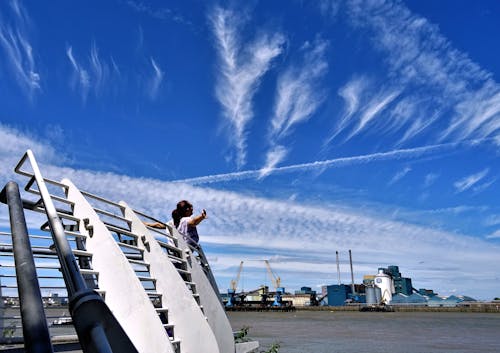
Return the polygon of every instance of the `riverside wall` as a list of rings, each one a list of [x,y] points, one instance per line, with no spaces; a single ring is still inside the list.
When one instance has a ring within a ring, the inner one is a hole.
[[[438,307],[419,305],[390,305],[386,306],[387,310],[384,311],[403,312],[467,312],[490,313],[500,313],[500,302],[498,303],[472,303],[462,304],[452,307]],[[361,307],[366,307],[366,305],[347,305],[343,306],[296,306],[295,310],[312,311],[361,311]]]

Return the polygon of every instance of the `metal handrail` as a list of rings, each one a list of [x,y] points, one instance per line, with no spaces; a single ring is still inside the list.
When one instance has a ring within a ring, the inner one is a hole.
[[[40,287],[37,276],[35,263],[32,252],[21,197],[19,191],[18,183],[12,182],[8,182],[2,192],[2,200],[8,204],[12,236],[13,249],[17,282],[15,286],[18,290],[22,321],[23,333],[25,340],[25,350],[30,353],[53,352],[47,322],[44,311]],[[3,289],[11,287],[2,285]]]
[[[85,196],[98,201],[115,206],[116,207],[123,211],[124,209],[124,207],[118,203],[113,201],[111,201],[102,197],[98,196],[86,191],[80,190],[80,193]]]
[[[65,234],[64,226],[54,205],[37,163],[31,150],[27,150],[16,167],[16,173],[35,179],[38,187],[53,238],[54,244],[66,285],[66,289],[70,298],[69,303],[70,312],[84,352],[101,353],[124,352],[137,353],[137,350],[99,294],[87,287],[80,271],[76,260]],[[23,172],[21,168],[28,158],[34,173]],[[61,183],[56,183],[67,190],[68,186]]]
[[[87,289],[83,278],[80,273],[76,260],[71,250],[69,243],[66,238],[63,226],[47,188],[45,184],[45,180],[42,175],[33,154],[32,150],[27,151],[18,164],[15,169],[16,172],[22,175],[34,177],[37,183],[40,194],[53,236],[57,254],[58,255],[69,295],[74,295],[76,292]],[[28,159],[33,170],[33,174],[21,171],[21,167],[24,163]],[[58,183],[62,186],[65,185]]]

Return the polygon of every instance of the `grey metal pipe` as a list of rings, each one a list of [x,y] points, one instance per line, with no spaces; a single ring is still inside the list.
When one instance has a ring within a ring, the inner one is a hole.
[[[70,297],[75,293],[86,289],[87,288],[83,278],[79,271],[79,268],[70,246],[66,238],[63,226],[52,201],[44,180],[40,171],[37,163],[31,150],[27,150],[26,154],[30,162],[37,185],[42,199],[49,224],[56,248],[67,289]]]
[[[30,243],[28,233],[21,197],[17,183],[11,181],[7,183],[3,190],[1,199],[6,201],[8,205],[12,236],[15,265],[20,303],[24,342],[26,352],[34,353],[53,352],[49,331],[46,318],[43,307],[43,303]]]
[[[349,258],[350,262],[351,278],[351,285],[352,293],[355,294],[356,294],[354,280],[353,268],[352,259],[352,254],[350,248],[349,251]]]
[[[339,255],[338,251],[337,250],[336,253],[336,261],[337,269],[338,281],[338,285],[342,284],[341,283],[340,274]]]

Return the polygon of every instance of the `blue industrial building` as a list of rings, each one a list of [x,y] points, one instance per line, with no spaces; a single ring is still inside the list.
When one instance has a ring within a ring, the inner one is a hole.
[[[345,284],[341,284],[339,285],[331,285],[327,286],[327,291],[328,305],[331,306],[343,306],[351,293],[351,286],[343,285]]]
[[[393,280],[394,284],[395,294],[403,294],[409,297],[413,292],[413,290],[411,278],[406,278],[402,277],[398,266],[391,265],[386,268],[379,268],[386,274],[391,276]]]
[[[312,288],[310,287],[301,287],[301,289],[300,290],[296,290],[295,293],[297,295],[302,295],[307,294],[312,295],[316,295],[316,291],[312,290]]]

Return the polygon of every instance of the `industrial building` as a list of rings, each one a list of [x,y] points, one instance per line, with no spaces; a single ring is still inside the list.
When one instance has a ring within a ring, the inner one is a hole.
[[[464,301],[469,302],[475,299],[451,296],[447,297],[440,297],[431,289],[415,289],[412,284],[412,279],[408,277],[403,277],[398,265],[390,265],[386,267],[378,267],[378,274],[368,274],[363,276],[363,282],[359,284],[354,284],[354,278],[351,252],[349,249],[349,259],[351,274],[351,284],[341,284],[340,277],[339,255],[336,251],[337,262],[338,284],[327,285],[323,286],[320,295],[310,287],[305,286],[291,294],[284,291],[280,284],[280,279],[271,269],[268,261],[264,261],[276,291],[271,293],[267,286],[262,286],[258,289],[241,293],[235,293],[236,286],[241,270],[241,263],[237,274],[236,281],[232,281],[231,289],[228,295],[223,295],[227,306],[236,305],[249,305],[254,302],[263,305],[281,306],[285,303],[295,307],[324,305],[331,306],[358,305],[366,304],[366,306],[393,305],[424,306],[438,307],[455,306]]]
[[[413,290],[411,278],[406,278],[402,277],[398,266],[389,266],[386,268],[379,268],[379,270],[382,269],[387,275],[391,276],[394,283],[395,294],[403,294],[407,296],[411,295],[413,292]]]

